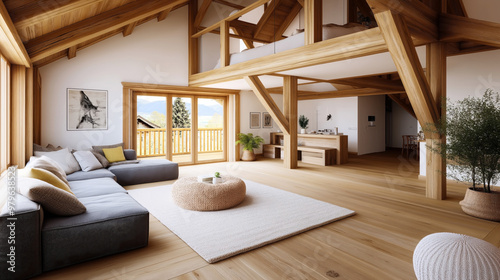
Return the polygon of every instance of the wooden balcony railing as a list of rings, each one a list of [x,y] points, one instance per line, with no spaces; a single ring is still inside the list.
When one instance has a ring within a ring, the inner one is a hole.
[[[137,145],[136,149],[138,157],[142,157],[165,156],[166,152],[166,128],[160,128],[158,129],[137,129]],[[223,128],[200,128],[198,131],[198,153],[221,152],[223,151]],[[191,142],[192,132],[191,128],[174,128],[172,131],[172,138],[171,147],[173,155],[191,154]]]

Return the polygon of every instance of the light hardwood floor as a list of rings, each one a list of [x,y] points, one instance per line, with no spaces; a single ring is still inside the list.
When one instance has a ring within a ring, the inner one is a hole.
[[[355,210],[357,215],[213,264],[208,264],[154,217],[150,217],[150,242],[148,247],[92,261],[43,274],[39,279],[256,279],[415,279],[412,264],[413,250],[421,238],[435,232],[453,232],[465,234],[484,239],[500,247],[500,224],[467,216],[462,212],[458,203],[463,197],[466,187],[460,183],[448,182],[448,200],[438,202],[424,197],[425,181],[418,179],[418,163],[400,156],[397,151],[361,156],[351,156],[347,165],[323,167],[299,163],[299,169],[293,170],[284,169],[282,160],[260,158],[255,162],[237,162],[180,167],[180,177],[208,174],[218,171],[224,174],[230,174]],[[156,186],[173,182],[165,182],[132,186],[126,188],[132,189]]]

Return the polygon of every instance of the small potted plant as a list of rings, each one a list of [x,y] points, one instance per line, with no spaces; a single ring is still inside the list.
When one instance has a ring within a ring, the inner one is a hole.
[[[309,119],[303,115],[300,115],[298,122],[299,120],[299,125],[301,128],[301,132],[299,133],[303,134],[306,134],[306,130],[308,127]]]
[[[243,145],[243,155],[241,159],[244,161],[253,161],[256,159],[255,154],[253,149],[255,148],[259,148],[260,144],[264,142],[263,138],[259,136],[255,136],[251,133],[246,134],[242,133],[239,133],[238,138],[240,139],[236,141],[236,144],[239,144]]]
[[[448,103],[446,108],[447,116],[437,124],[437,132],[446,135],[446,142],[434,151],[440,153],[448,162],[448,175],[454,179],[464,182],[470,186],[467,190],[464,199],[460,203],[464,212],[473,216],[489,220],[500,221],[500,191],[491,186],[500,178],[500,147],[499,143],[500,135],[500,95],[488,89],[482,97],[469,97],[455,103]]]
[[[218,184],[223,182],[222,178],[219,172],[215,172],[214,174],[213,181],[212,183],[214,184]]]

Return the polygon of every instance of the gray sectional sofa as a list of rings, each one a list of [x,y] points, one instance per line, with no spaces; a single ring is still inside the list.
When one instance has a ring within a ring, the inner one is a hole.
[[[119,183],[126,185],[163,180],[178,179],[178,164],[165,160],[144,160],[139,163],[120,165],[109,168],[86,172],[79,171],[67,176],[71,190],[87,210],[81,214],[73,216],[59,216],[43,211],[41,205],[17,193],[15,216],[10,216],[5,206],[0,213],[0,279],[24,279],[32,277],[44,272],[109,255],[147,246],[149,231],[149,214],[147,210],[133,199]],[[10,251],[9,237],[13,231],[15,236],[15,257],[7,256]],[[127,160],[135,157],[135,151],[126,150]],[[15,220],[15,231],[7,226]],[[13,264],[16,272],[7,271]],[[14,259],[14,263],[8,262]]]

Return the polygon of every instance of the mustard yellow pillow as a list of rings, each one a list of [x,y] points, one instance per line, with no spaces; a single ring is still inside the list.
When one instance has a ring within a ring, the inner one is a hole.
[[[24,173],[24,177],[27,177],[41,180],[54,186],[58,188],[73,194],[68,184],[67,184],[62,180],[59,178],[54,174],[46,170],[38,168],[33,168],[26,170]]]
[[[113,148],[106,148],[102,149],[107,160],[111,163],[115,162],[124,161],[126,160],[124,155],[123,148],[120,146]]]

